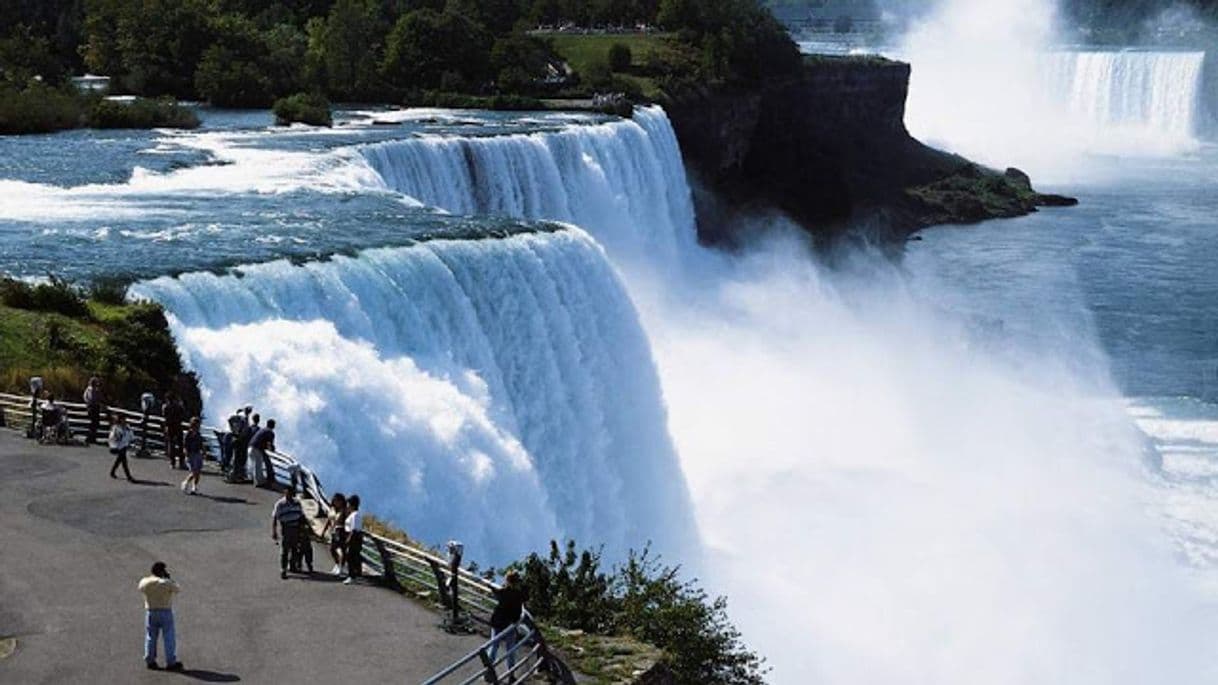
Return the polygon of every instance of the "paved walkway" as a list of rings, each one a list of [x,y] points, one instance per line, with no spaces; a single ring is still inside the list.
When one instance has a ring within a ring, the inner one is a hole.
[[[329,577],[279,579],[278,548],[270,538],[269,517],[276,494],[246,486],[228,486],[215,476],[204,477],[200,496],[185,496],[177,487],[185,473],[171,470],[164,459],[130,459],[137,485],[107,477],[111,457],[104,447],[66,448],[37,445],[10,431],[0,429],[0,638],[17,637],[16,652],[0,661],[0,683],[151,683],[189,679],[211,682],[282,683],[417,683],[476,647],[481,638],[451,636],[438,629],[439,616],[381,587],[344,585]],[[186,674],[146,671],[142,658],[143,606],[136,584],[156,560],[163,560],[183,589],[175,603],[179,657],[186,665]],[[327,572],[332,564],[322,546],[315,546],[316,569]]]

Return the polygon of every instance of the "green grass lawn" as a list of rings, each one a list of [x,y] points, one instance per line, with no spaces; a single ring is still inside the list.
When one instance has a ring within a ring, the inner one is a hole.
[[[650,99],[658,99],[662,94],[654,79],[637,73],[647,64],[650,55],[659,51],[671,49],[671,34],[582,35],[578,34],[536,34],[541,38],[551,42],[555,50],[577,73],[587,73],[594,63],[608,63],[608,55],[611,47],[619,43],[628,47],[632,54],[632,73],[623,73],[619,75],[638,84],[644,95]]]

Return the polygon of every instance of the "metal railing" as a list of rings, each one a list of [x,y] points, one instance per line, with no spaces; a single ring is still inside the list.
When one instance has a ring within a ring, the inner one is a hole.
[[[365,533],[361,555],[365,566],[381,576],[385,585],[429,599],[433,594],[447,610],[446,628],[471,632],[488,632],[498,585],[430,551],[386,537]],[[569,669],[549,651],[536,624],[527,615],[512,629],[520,637],[511,649],[496,650],[496,645],[506,639],[506,631],[485,642],[480,647],[426,681],[425,685],[454,682],[468,685],[479,680],[492,683],[520,682],[542,671],[559,682],[573,683]],[[312,519],[329,517],[329,500],[321,483],[314,472],[290,455],[282,452],[267,451],[273,476],[278,483],[300,487],[302,498],[316,504]],[[166,442],[163,418],[155,414],[144,414],[116,407],[104,407],[99,428],[100,436],[105,439],[110,415],[121,414],[127,416],[141,453],[164,452]],[[0,393],[0,425],[33,435],[38,416],[37,404],[28,396]],[[74,433],[86,430],[90,421],[86,404],[57,401]],[[219,436],[227,431],[204,425],[202,429],[207,459],[216,460],[221,453]],[[495,650],[503,652],[495,660],[490,657]]]
[[[425,681],[421,685],[440,685],[447,682],[456,685],[471,685],[477,682],[496,684],[522,683],[540,673],[552,682],[573,685],[575,681],[573,675],[563,662],[551,653],[538,626],[527,613],[519,621],[496,635],[465,656]],[[506,644],[513,635],[516,639],[513,644]]]

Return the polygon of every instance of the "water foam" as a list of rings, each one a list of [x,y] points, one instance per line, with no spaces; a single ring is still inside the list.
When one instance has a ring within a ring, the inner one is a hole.
[[[913,64],[906,120],[914,136],[994,166],[1020,165],[1042,181],[1071,181],[1091,154],[1152,155],[1174,154],[1196,147],[1202,52],[1060,50],[1055,3],[1051,0],[1034,0],[1024,3],[994,3],[965,0],[941,0],[933,11],[913,24],[895,55]]]

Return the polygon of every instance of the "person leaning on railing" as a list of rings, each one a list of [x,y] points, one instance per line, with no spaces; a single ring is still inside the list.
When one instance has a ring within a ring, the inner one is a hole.
[[[522,583],[519,573],[513,570],[506,573],[504,586],[492,591],[498,603],[491,615],[492,641],[489,657],[493,663],[501,642],[507,651],[507,661],[509,669],[514,668],[516,660],[515,647],[517,640],[517,624],[521,619],[528,594]]]

